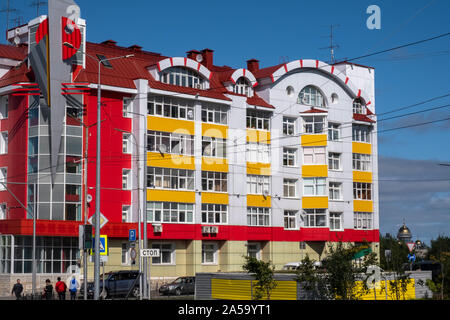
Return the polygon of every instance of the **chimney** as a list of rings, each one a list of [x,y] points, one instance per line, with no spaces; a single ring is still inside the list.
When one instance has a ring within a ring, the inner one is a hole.
[[[209,49],[205,48],[207,49],[205,49],[201,51],[203,59],[203,60],[202,64],[209,69],[213,66],[213,50]]]
[[[251,59],[247,61],[247,68],[250,72],[254,73],[259,70],[259,60],[253,59]]]
[[[111,46],[116,46],[117,44],[117,42],[113,40],[107,40],[103,42],[100,44]]]
[[[201,52],[196,50],[191,50],[185,53],[187,53],[187,58],[191,59],[198,62],[200,62],[202,61],[198,61],[197,57],[200,56],[201,58],[200,60],[204,59],[203,58],[201,55]]]
[[[142,51],[142,47],[137,45],[133,45],[127,48],[129,49],[136,52],[140,52]]]

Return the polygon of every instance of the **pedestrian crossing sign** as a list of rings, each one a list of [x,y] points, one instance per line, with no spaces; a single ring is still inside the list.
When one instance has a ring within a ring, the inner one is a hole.
[[[100,255],[103,256],[107,256],[108,254],[108,245],[107,236],[105,235],[100,235]],[[94,255],[94,249],[93,247],[90,251],[90,255]],[[93,246],[95,246],[95,237],[93,237]]]

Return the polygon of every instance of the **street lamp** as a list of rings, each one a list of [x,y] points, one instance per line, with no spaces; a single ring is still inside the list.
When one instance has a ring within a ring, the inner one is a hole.
[[[100,165],[101,157],[101,64],[106,61],[110,61],[125,58],[129,58],[134,56],[133,54],[105,59],[96,58],[80,50],[81,53],[98,62],[98,73],[97,96],[97,141],[96,164],[96,199],[95,224],[94,263],[94,300],[99,300],[100,278],[100,208],[100,175],[101,169]],[[73,45],[64,41],[63,45],[72,49],[76,49]]]

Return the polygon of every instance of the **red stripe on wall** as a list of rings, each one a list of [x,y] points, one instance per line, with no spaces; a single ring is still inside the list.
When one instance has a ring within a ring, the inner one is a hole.
[[[300,67],[303,68],[303,60],[300,60]]]
[[[350,77],[346,77],[345,84],[348,84],[349,78]]]
[[[286,63],[284,66],[284,67],[286,74],[288,72]]]

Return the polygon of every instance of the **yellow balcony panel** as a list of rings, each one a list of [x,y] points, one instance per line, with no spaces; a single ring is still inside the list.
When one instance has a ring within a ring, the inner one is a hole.
[[[372,145],[368,143],[354,142],[352,142],[352,151],[353,153],[366,154],[372,154]]]
[[[165,190],[147,189],[147,201],[163,202],[167,202],[190,203],[195,203],[195,191],[183,191],[169,190]]]
[[[372,172],[357,171],[353,171],[353,181],[356,182],[368,183],[372,183]]]
[[[354,212],[373,212],[373,201],[365,200],[354,200],[353,203],[353,208]]]
[[[303,134],[301,137],[301,144],[303,147],[322,146],[327,146],[327,142],[328,136],[323,134]]]
[[[224,172],[228,172],[229,170],[228,159],[218,158],[203,157],[202,160],[202,171],[207,171]]]
[[[247,162],[247,174],[252,175],[271,175],[271,164]]]
[[[328,197],[303,197],[302,200],[302,208],[305,209],[327,209],[328,207]]]
[[[195,135],[195,126],[194,121],[181,120],[177,119],[164,118],[160,117],[148,116],[147,121],[147,126],[148,130],[168,132],[184,134],[189,135]]]
[[[327,177],[328,175],[328,166],[326,165],[304,165],[306,166],[302,166],[302,176],[303,178],[314,177]]]
[[[219,138],[223,139],[227,139],[228,137],[228,126],[207,123],[203,123],[202,126],[202,136],[209,137]]]
[[[261,143],[270,144],[271,135],[269,131],[256,130],[252,129],[247,129],[247,142],[257,143]]]
[[[229,204],[229,195],[226,193],[216,193],[206,192],[202,192],[202,203],[207,204],[221,204],[225,205]]]
[[[187,156],[171,154],[163,154],[155,152],[149,152],[147,155],[147,162],[148,166],[153,167],[171,168],[176,169],[195,170],[195,158],[192,156]]]
[[[271,207],[271,197],[269,196],[265,197],[261,195],[247,195],[247,206],[250,207]]]

